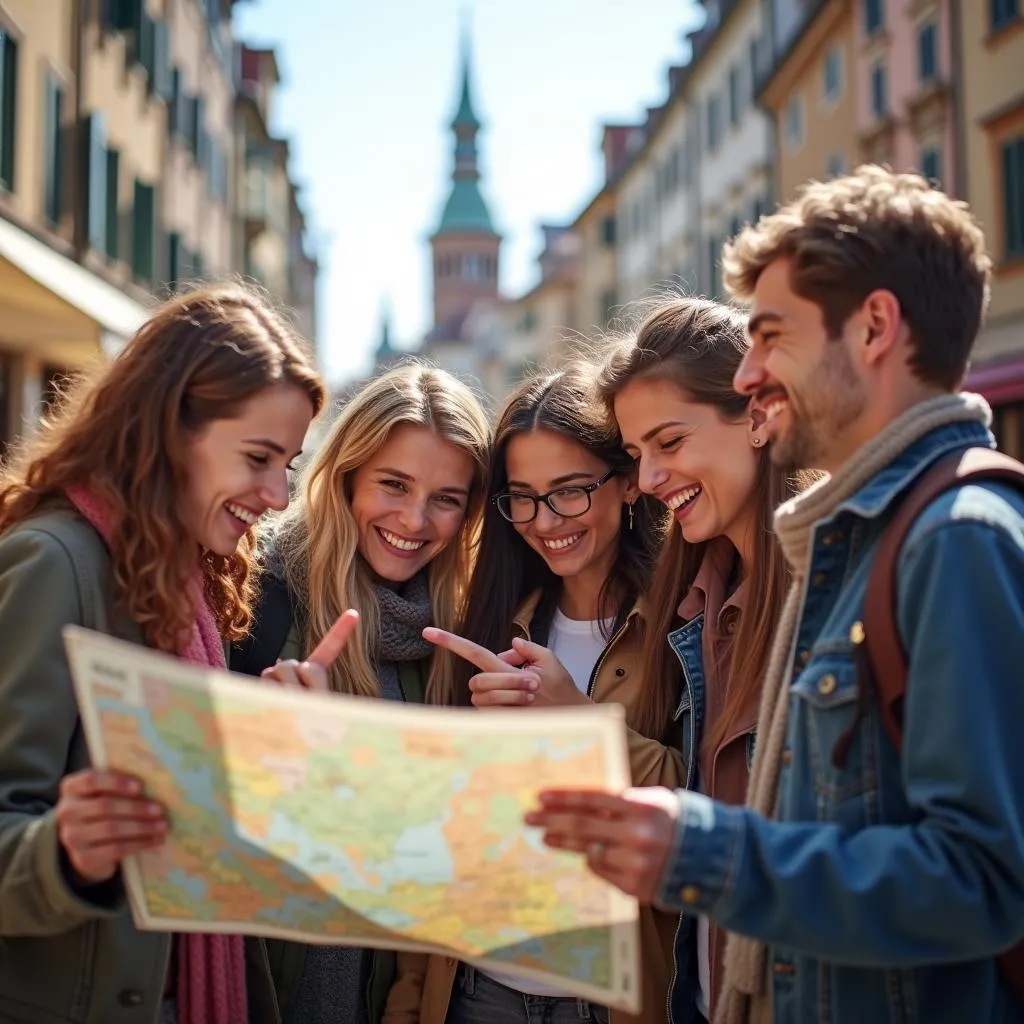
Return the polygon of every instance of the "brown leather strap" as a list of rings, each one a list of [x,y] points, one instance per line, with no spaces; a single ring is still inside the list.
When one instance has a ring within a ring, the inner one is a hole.
[[[875,693],[883,724],[898,750],[902,741],[902,703],[907,683],[907,656],[900,637],[897,622],[897,567],[900,551],[911,528],[923,511],[940,495],[956,486],[982,481],[1005,481],[1024,491],[1024,466],[1005,454],[985,448],[972,448],[941,460],[921,477],[901,500],[895,515],[885,529],[871,571],[865,595],[863,618],[865,662],[870,674],[869,682]]]

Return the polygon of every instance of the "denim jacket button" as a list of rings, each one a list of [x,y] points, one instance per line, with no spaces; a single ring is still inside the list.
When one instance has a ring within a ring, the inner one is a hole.
[[[805,667],[810,659],[810,651],[806,649],[800,651],[797,657],[797,664],[801,667]]]
[[[699,888],[689,885],[682,888],[680,895],[682,902],[687,905],[693,905],[700,899],[700,893]]]
[[[827,575],[823,572],[816,572],[812,578],[812,585],[816,587],[820,587],[824,585],[827,579]]]
[[[792,751],[788,748],[782,751],[781,758],[782,764],[787,766],[791,764],[793,759]]]
[[[826,696],[830,694],[835,690],[837,683],[836,677],[830,673],[823,676],[818,683],[818,689],[819,693]]]

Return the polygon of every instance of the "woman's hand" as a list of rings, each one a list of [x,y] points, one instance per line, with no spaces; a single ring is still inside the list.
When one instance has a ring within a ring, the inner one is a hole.
[[[166,839],[168,824],[164,808],[145,797],[140,781],[119,772],[89,768],[66,776],[60,782],[60,793],[55,811],[59,841],[74,873],[76,882],[87,885],[96,885],[107,881],[114,876],[124,858],[158,846]]]
[[[278,662],[261,673],[261,677],[289,687],[325,692],[330,692],[329,676],[327,670],[340,654],[358,625],[359,615],[355,610],[349,609],[340,616],[307,659],[302,662],[292,659]]]
[[[578,690],[569,674],[552,652],[542,646],[518,639],[513,641],[513,649],[498,656],[480,645],[454,634],[429,626],[422,632],[425,639],[458,655],[482,671],[469,680],[473,703],[475,707],[575,706],[590,703],[589,698]]]

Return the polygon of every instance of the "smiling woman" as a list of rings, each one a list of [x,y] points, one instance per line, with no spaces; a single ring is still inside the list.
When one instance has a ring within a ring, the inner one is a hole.
[[[474,393],[449,373],[411,362],[372,380],[348,403],[300,478],[297,496],[287,513],[272,527],[263,594],[252,639],[233,653],[232,666],[280,683],[328,688],[336,692],[399,701],[453,703],[454,659],[447,651],[436,651],[421,636],[430,623],[453,629],[468,580],[485,498],[490,431]],[[386,951],[270,943],[270,957],[283,1018],[313,1024],[341,1021],[379,1023],[396,970],[395,955]],[[327,645],[336,657],[320,660],[312,653],[327,635],[345,637]],[[357,609],[362,623],[355,629],[337,621],[349,609]],[[275,608],[285,608],[284,630],[277,631]]]

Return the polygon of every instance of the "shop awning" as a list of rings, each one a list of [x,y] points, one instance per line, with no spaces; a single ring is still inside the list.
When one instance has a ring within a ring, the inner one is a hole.
[[[21,337],[4,339],[31,345],[34,341],[81,342],[86,332],[108,352],[117,351],[134,333],[148,316],[145,307],[70,258],[58,252],[9,221],[0,218],[0,258],[21,274],[6,275],[0,283],[0,307],[4,311],[5,328],[17,332]],[[83,331],[90,321],[93,326],[90,332]],[[33,283],[52,296],[44,295]]]
[[[965,389],[982,395],[992,406],[1024,401],[1024,357],[1016,357],[997,362],[980,365],[970,371],[965,385]]]

